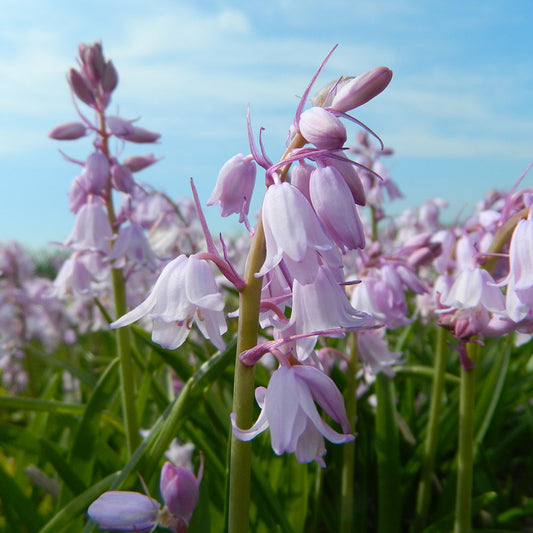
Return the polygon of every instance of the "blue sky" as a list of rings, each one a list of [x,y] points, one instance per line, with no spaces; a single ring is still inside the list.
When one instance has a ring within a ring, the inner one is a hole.
[[[49,140],[46,134],[56,123],[76,119],[64,74],[75,62],[78,43],[102,40],[105,52],[117,68],[121,80],[110,109],[126,118],[141,117],[140,125],[162,133],[161,144],[129,150],[125,154],[154,152],[165,159],[137,176],[174,197],[189,195],[188,178],[193,176],[205,204],[222,164],[237,152],[248,153],[245,123],[246,106],[250,103],[254,128],[265,127],[265,143],[271,159],[279,158],[298,100],[314,71],[335,43],[340,45],[321,75],[318,86],[342,75],[357,75],[377,65],[386,65],[395,72],[389,89],[355,114],[396,150],[393,158],[388,158],[389,170],[407,197],[391,207],[394,213],[434,196],[448,200],[450,220],[461,209],[469,211],[490,187],[509,189],[533,157],[533,39],[531,29],[533,3],[529,1],[359,0],[270,0],[266,2],[235,1],[107,0],[78,1],[3,0],[0,21],[0,199],[0,241],[15,239],[34,248],[68,237],[74,218],[68,211],[67,192],[78,169],[61,159],[59,148],[80,159],[90,151],[90,138],[70,143]],[[229,228],[227,221],[221,222],[216,207],[207,209],[211,231]],[[255,196],[262,196],[262,183],[259,178]],[[349,132],[355,136],[357,129],[349,125]]]

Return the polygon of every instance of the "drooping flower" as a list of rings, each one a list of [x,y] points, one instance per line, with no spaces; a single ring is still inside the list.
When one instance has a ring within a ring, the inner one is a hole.
[[[216,283],[213,272],[207,262],[194,256],[180,255],[165,266],[148,297],[138,306],[111,324],[112,328],[124,327],[146,316],[153,319],[152,339],[165,348],[174,349],[180,346],[185,340],[194,321],[204,337],[209,339],[218,349],[223,350],[225,346],[221,336],[227,329],[223,311],[224,301]]]
[[[320,265],[316,278],[310,283],[301,283],[296,279],[293,284],[293,297],[291,318],[283,335],[287,334],[291,335],[316,331],[339,329],[339,333],[328,335],[341,337],[345,335],[341,328],[363,328],[370,318],[368,314],[359,311],[351,306],[343,288],[339,284],[326,266]],[[303,361],[311,354],[317,339],[316,335],[296,341],[296,353],[299,360]]]
[[[248,441],[269,427],[272,447],[277,456],[286,453],[295,453],[297,460],[303,464],[315,460],[321,467],[326,466],[322,457],[325,453],[324,437],[333,443],[338,444],[351,441],[355,438],[350,432],[350,425],[347,418],[342,396],[335,384],[328,376],[315,367],[304,365],[280,366],[272,375],[267,388],[261,387],[256,388],[256,399],[261,408],[261,412],[255,424],[248,430],[238,428],[235,421],[235,414],[232,414],[233,433],[238,440]],[[340,424],[343,433],[336,432],[323,420],[318,411],[315,402],[336,422]]]
[[[334,244],[325,233],[312,207],[301,191],[287,182],[282,183],[271,185],[266,191],[263,203],[262,214],[266,245],[266,259],[258,274],[263,275],[275,267],[283,260],[289,267],[293,267],[291,274],[296,277],[302,277],[306,279],[313,279],[317,273],[318,263],[315,252],[328,252],[334,248]]]
[[[221,209],[221,216],[226,217],[233,213],[240,214],[239,222],[243,222],[249,211],[250,200],[254,189],[256,173],[256,166],[252,155],[245,156],[242,154],[237,154],[225,163],[219,173],[215,187],[207,203],[208,206],[213,205],[220,205]]]
[[[362,225],[357,212],[351,191],[339,171],[334,166],[320,166],[311,173],[309,185],[311,202],[318,217],[327,233],[342,251],[363,248],[365,243],[365,238]]]

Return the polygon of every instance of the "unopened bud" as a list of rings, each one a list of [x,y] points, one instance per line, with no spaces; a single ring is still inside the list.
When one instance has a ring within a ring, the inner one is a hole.
[[[82,58],[82,60],[84,71],[90,81],[95,87],[100,84],[104,74],[105,64],[101,43],[97,42],[90,46],[85,48]]]
[[[118,75],[112,61],[108,61],[105,66],[101,81],[101,87],[105,93],[110,93],[115,90],[118,84]]]
[[[70,69],[68,76],[68,80],[72,90],[77,97],[83,102],[89,106],[94,106],[96,102],[95,96],[92,89],[87,81],[79,72],[74,69]]]
[[[82,137],[86,135],[87,129],[86,125],[80,122],[67,122],[58,125],[53,128],[48,134],[50,138],[58,140],[74,140]]]
[[[125,135],[119,136],[124,140],[136,143],[151,143],[156,142],[160,138],[160,134],[140,127],[133,126],[133,131]]]
[[[197,479],[191,471],[185,468],[173,466],[168,460],[163,466],[161,471],[160,486],[160,491],[166,506],[175,517],[189,521],[197,504],[199,495],[199,488]]]
[[[132,172],[137,172],[159,161],[159,159],[155,158],[153,154],[149,154],[141,156],[131,156],[127,158],[123,161],[123,165],[127,167]]]
[[[345,113],[367,102],[379,94],[387,87],[391,80],[392,76],[392,71],[386,67],[377,67],[340,85],[335,96],[332,101],[331,108]]]
[[[134,187],[135,183],[133,179],[132,174],[129,168],[123,165],[113,164],[111,170],[112,185],[115,189],[125,193],[129,193],[133,192]]]
[[[313,107],[303,112],[300,118],[299,123],[300,132],[307,141],[313,144],[318,148],[336,150],[342,148],[347,138],[346,129],[340,120],[327,110],[321,107]]]

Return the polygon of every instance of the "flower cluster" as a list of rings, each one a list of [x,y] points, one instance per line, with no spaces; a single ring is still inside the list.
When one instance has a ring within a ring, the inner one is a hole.
[[[127,157],[120,161],[118,153],[112,153],[110,146],[112,138],[118,139],[119,153],[125,143],[154,143],[160,138],[158,134],[135,125],[134,121],[106,114],[112,95],[118,84],[118,74],[112,62],[105,59],[100,42],[89,45],[79,45],[79,67],[70,69],[68,77],[79,121],[64,123],[53,128],[49,133],[50,137],[57,140],[75,140],[90,134],[94,134],[93,149],[84,162],[66,157],[71,162],[81,167],[81,171],[73,181],[69,193],[69,208],[76,216],[72,231],[63,244],[74,252],[60,270],[56,283],[58,295],[75,294],[94,296],[106,291],[110,268],[121,268],[127,265],[130,271],[143,267],[153,271],[158,267],[158,261],[148,242],[144,229],[135,219],[134,206],[145,193],[140,185],[135,182],[134,174],[158,161],[152,154]],[[114,205],[114,190],[121,196],[122,202],[117,216]],[[94,116],[90,117],[79,108],[79,103],[85,104]]]

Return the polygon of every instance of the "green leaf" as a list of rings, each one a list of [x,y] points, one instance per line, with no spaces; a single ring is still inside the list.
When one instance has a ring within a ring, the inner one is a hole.
[[[103,492],[107,490],[118,477],[119,473],[114,473],[89,488],[80,494],[67,505],[60,510],[38,533],[58,533],[72,527],[73,521],[81,515],[85,513],[90,504],[100,496]],[[35,529],[30,529],[30,531],[38,531]]]
[[[16,513],[20,521],[25,527],[27,531],[37,531],[41,526],[43,522],[42,518],[37,511],[32,501],[26,497],[24,493],[12,477],[8,475],[0,464],[0,499],[4,508],[8,508]]]

